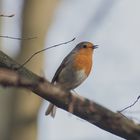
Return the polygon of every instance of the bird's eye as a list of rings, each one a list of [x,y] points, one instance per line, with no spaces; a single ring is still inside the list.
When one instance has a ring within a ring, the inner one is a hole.
[[[88,46],[84,45],[83,44],[83,48],[86,48]]]

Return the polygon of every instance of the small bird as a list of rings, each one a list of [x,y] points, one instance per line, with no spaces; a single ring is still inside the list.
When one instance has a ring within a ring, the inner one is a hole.
[[[61,88],[66,91],[74,90],[77,87],[87,78],[91,70],[92,66],[92,57],[94,49],[98,48],[97,45],[95,45],[89,42],[82,42],[78,44],[77,44],[75,48],[66,56],[57,70],[51,82],[52,83],[59,86]],[[46,110],[45,115],[49,115],[49,114],[53,117],[55,117],[56,111],[56,106],[51,103],[50,102],[48,109]]]

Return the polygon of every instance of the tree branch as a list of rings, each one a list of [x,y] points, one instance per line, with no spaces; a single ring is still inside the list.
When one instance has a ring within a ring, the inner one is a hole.
[[[65,110],[69,111],[73,114],[89,122],[90,123],[95,125],[111,133],[126,139],[129,140],[140,140],[140,125],[137,125],[132,121],[122,115],[118,113],[115,113],[100,105],[94,102],[82,97],[73,95],[72,93],[66,93],[60,89],[60,88],[50,84],[48,81],[41,77],[40,77],[23,67],[20,69],[16,71],[15,69],[19,67],[19,64],[18,64],[2,52],[0,51],[0,84],[5,87],[11,87],[26,88],[32,91],[39,96],[51,102],[57,106]],[[7,68],[9,69],[4,69]]]
[[[0,17],[6,17],[10,18],[16,15],[12,14],[10,15],[0,14]]]

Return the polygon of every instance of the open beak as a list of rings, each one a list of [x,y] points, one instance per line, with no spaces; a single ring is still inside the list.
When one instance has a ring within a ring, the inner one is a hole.
[[[98,48],[98,45],[94,45],[93,48],[94,49]]]

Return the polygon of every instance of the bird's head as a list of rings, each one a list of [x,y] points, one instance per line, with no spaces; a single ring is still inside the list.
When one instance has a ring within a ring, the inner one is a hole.
[[[87,53],[86,52],[90,53],[91,52],[92,53],[94,49],[99,48],[97,46],[99,45],[94,45],[93,43],[89,42],[80,42],[79,45],[78,43],[74,49],[75,51],[79,51],[85,53],[83,52]]]

